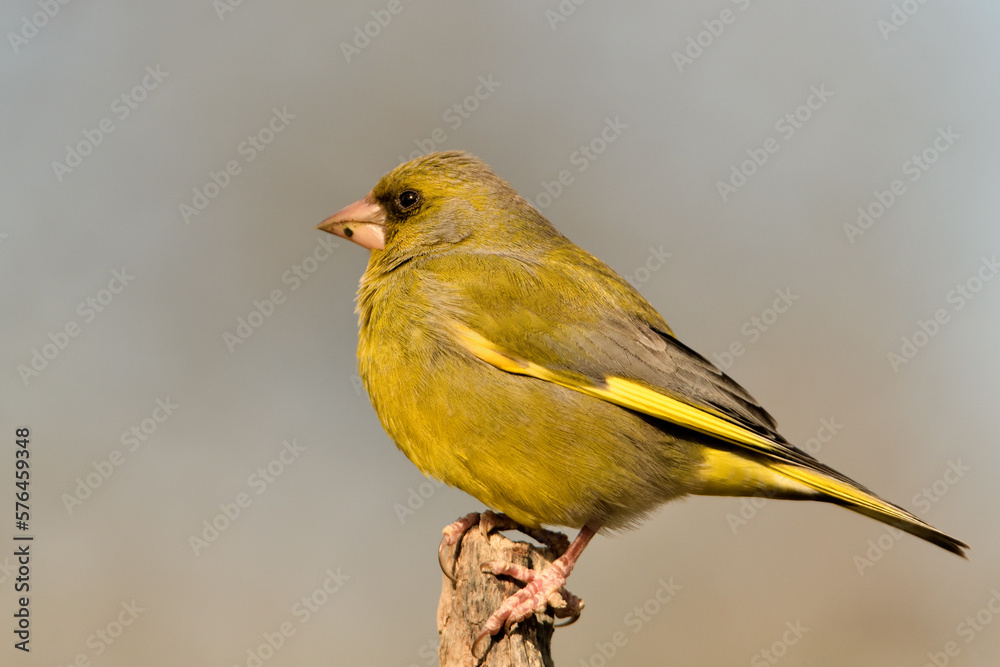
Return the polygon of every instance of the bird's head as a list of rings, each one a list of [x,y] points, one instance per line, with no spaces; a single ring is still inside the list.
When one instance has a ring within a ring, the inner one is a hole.
[[[414,255],[465,242],[474,244],[478,247],[501,246],[523,239],[530,230],[535,234],[543,230],[544,235],[558,234],[546,220],[480,159],[462,151],[448,151],[429,154],[400,165],[383,177],[366,197],[342,209],[319,225],[318,229],[340,236],[371,250],[387,250],[396,255]]]

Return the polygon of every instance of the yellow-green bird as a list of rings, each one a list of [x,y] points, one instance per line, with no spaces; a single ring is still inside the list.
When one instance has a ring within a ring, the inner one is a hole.
[[[761,496],[832,502],[913,534],[959,555],[968,547],[794,447],[777,432],[775,421],[741,386],[676,338],[660,314],[626,281],[600,260],[575,245],[481,160],[464,152],[432,153],[405,163],[384,176],[367,196],[324,221],[319,227],[371,250],[358,293],[360,375],[383,427],[408,458],[424,473],[459,488],[525,526],[555,525],[581,529],[569,550],[542,573],[510,570],[527,584],[490,617],[480,639],[547,606],[595,532],[632,526],[661,504],[686,495]],[[472,522],[467,518],[446,529],[446,540],[454,542]]]

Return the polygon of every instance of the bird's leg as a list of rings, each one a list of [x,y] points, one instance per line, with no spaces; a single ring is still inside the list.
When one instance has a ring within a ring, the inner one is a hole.
[[[583,607],[583,602],[565,590],[564,585],[584,549],[596,533],[596,529],[585,525],[567,550],[540,573],[515,564],[493,561],[482,564],[483,571],[499,575],[506,575],[525,582],[525,587],[517,593],[507,598],[498,610],[491,615],[473,644],[473,655],[479,655],[482,642],[501,630],[525,619],[537,612],[541,612],[551,603],[556,610],[555,616],[578,616]]]

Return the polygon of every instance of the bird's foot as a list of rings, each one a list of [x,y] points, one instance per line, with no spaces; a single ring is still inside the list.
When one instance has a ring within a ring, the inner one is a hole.
[[[550,548],[558,557],[566,552],[570,544],[568,538],[561,533],[540,528],[532,528],[519,524],[505,514],[486,511],[481,514],[473,512],[464,516],[442,529],[443,537],[439,546],[439,563],[443,573],[454,582],[454,558],[450,552],[466,532],[478,524],[482,535],[488,538],[489,534],[496,531],[511,530],[518,530]]]
[[[495,634],[502,628],[508,629],[514,624],[522,621],[536,613],[542,613],[551,605],[555,618],[568,618],[572,620],[562,625],[568,625],[578,619],[584,607],[584,601],[565,589],[567,574],[565,566],[558,559],[545,570],[538,572],[517,564],[499,561],[492,561],[481,564],[482,572],[499,576],[507,576],[525,583],[525,587],[517,593],[507,598],[499,609],[493,613],[484,625],[476,640],[475,645]]]
[[[513,624],[523,621],[533,614],[545,611],[546,607],[551,606],[555,617],[571,619],[564,626],[575,622],[584,608],[584,601],[565,590],[566,580],[583,550],[595,533],[591,528],[585,526],[570,546],[541,573],[510,562],[491,561],[481,564],[482,571],[497,576],[509,576],[526,584],[522,590],[507,598],[498,610],[489,617],[473,644],[473,655],[478,656],[484,655],[490,639],[503,628],[509,629]],[[564,544],[567,539],[560,534]]]
[[[480,517],[480,528],[484,537],[495,531],[517,530],[550,548],[556,557],[563,555],[570,546],[570,542],[566,535],[562,533],[541,528],[532,528],[518,523],[505,514],[486,511]]]

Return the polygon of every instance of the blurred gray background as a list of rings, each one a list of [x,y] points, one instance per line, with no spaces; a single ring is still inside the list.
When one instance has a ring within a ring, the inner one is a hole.
[[[418,150],[462,148],[481,156],[571,238],[634,281],[686,343],[723,366],[775,415],[789,440],[974,547],[969,562],[842,509],[816,504],[700,497],[665,507],[637,531],[593,541],[570,583],[588,605],[580,622],[555,634],[558,665],[997,665],[1000,657],[1000,533],[997,529],[1000,278],[998,78],[1000,9],[990,2],[600,2],[321,2],[50,3],[18,1],[3,5],[0,261],[0,369],[0,591],[0,665],[435,665],[435,613],[441,582],[435,555],[442,525],[482,505],[460,492],[428,482],[387,439],[356,379],[354,294],[367,252],[313,230],[323,218],[366,194],[381,175]],[[31,430],[31,653],[14,650],[14,428]]]

